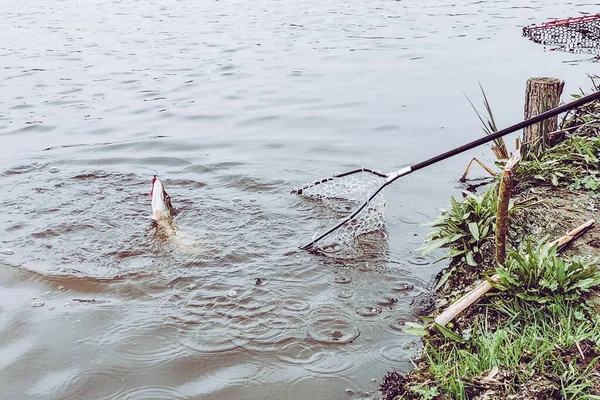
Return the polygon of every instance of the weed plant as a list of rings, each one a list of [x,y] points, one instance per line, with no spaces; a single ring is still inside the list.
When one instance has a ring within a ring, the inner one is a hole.
[[[598,259],[594,257],[576,257],[564,260],[558,257],[556,247],[544,242],[534,247],[528,240],[518,252],[511,249],[504,265],[499,265],[494,272],[500,276],[500,281],[492,286],[502,291],[517,297],[542,304],[552,301],[558,296],[567,300],[577,300],[596,286],[600,284],[600,272],[598,268]]]
[[[517,178],[521,185],[528,185],[542,183],[565,187],[571,190],[578,190],[583,189],[592,191],[600,195],[600,137],[569,136],[566,140],[554,147],[552,151],[543,153],[539,158],[534,158],[529,161],[522,161],[517,169]]]
[[[452,196],[450,208],[442,211],[440,215],[429,225],[435,228],[427,237],[425,244],[421,249],[425,256],[440,248],[450,248],[449,254],[443,258],[453,258],[458,257],[470,266],[476,266],[482,259],[481,250],[483,245],[494,238],[494,234],[497,205],[497,184],[493,183],[486,192],[481,195],[469,194],[461,203]]]
[[[490,104],[481,83],[479,83],[480,89],[482,93],[484,106],[487,114],[486,119],[481,115],[471,100],[467,97],[468,101],[483,125],[482,129],[488,136],[498,131],[493,112]],[[498,138],[493,140],[492,151],[498,160],[504,160],[509,158],[510,156],[503,138]]]
[[[571,133],[577,131],[577,132],[585,135],[594,134],[597,130],[600,124],[600,101],[593,101],[576,109],[569,111],[566,115],[561,124],[561,130]],[[600,76],[596,75],[589,75],[594,92],[600,90]],[[570,95],[575,99],[578,99],[588,94],[581,89],[580,88],[580,93]]]

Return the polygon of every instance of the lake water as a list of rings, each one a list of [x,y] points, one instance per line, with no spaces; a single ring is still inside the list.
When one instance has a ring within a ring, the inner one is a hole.
[[[358,259],[340,259],[308,253],[297,248],[328,224],[321,211],[289,193],[290,189],[320,177],[363,166],[389,172],[477,138],[483,133],[463,93],[480,105],[479,79],[490,99],[500,127],[521,120],[526,78],[549,75],[566,80],[565,94],[590,87],[587,75],[597,69],[585,56],[550,51],[521,37],[522,26],[597,11],[594,2],[478,1],[459,4],[442,1],[305,1],[81,0],[31,1],[3,0],[0,18],[0,255],[0,398],[13,399],[328,399],[375,398],[381,377],[389,370],[409,371],[419,341],[401,331],[406,321],[413,321],[411,299],[427,292],[430,279],[443,267],[416,251],[428,229],[419,225],[432,219],[458,190],[456,181],[473,155],[490,161],[491,152],[484,147],[402,178],[386,190],[387,222],[372,251]],[[150,181],[158,172],[180,212],[175,221],[194,243],[185,247],[156,235],[150,222]]]

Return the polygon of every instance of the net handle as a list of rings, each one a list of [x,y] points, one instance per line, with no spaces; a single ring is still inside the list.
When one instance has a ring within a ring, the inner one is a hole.
[[[400,177],[431,165],[489,142],[516,131],[540,122],[544,120],[586,104],[592,101],[600,99],[600,91],[588,95],[580,98],[567,104],[555,108],[491,134],[441,154],[419,163],[404,168],[395,172],[388,174],[386,180],[357,210],[327,231],[299,249],[306,250],[312,248],[316,243],[333,232],[352,219],[367,206],[369,202],[387,186]],[[346,172],[344,176],[361,171],[362,169]]]
[[[384,177],[386,177],[386,181],[374,192],[370,195],[366,201],[362,203],[360,207],[354,211],[351,215],[347,217],[331,228],[314,239],[309,243],[299,248],[302,250],[307,250],[311,248],[318,242],[339,228],[346,223],[351,220],[367,206],[373,199],[376,196],[388,185],[396,179],[401,176],[409,174],[412,172],[411,167],[406,167],[398,171],[386,175],[380,174]]]

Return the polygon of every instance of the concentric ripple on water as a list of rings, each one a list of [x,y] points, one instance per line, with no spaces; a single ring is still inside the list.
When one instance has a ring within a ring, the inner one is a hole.
[[[338,317],[331,316],[329,317],[323,316],[316,319],[316,320],[308,324],[307,329],[308,337],[317,343],[324,344],[347,344],[353,342],[361,334],[358,326],[350,320]]]

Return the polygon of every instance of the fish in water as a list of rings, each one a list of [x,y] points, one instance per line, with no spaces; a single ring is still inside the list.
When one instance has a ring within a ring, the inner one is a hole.
[[[157,220],[165,218],[172,218],[175,214],[175,210],[172,205],[171,198],[166,191],[162,182],[155,174],[152,180],[152,189],[150,195],[152,199],[152,207],[153,219]]]
[[[172,235],[176,235],[177,231],[173,223],[173,218],[176,212],[172,205],[171,198],[166,191],[162,182],[155,174],[152,180],[152,189],[150,194],[152,201],[151,203],[152,207],[152,217],[159,228],[167,234]]]
[[[152,189],[150,195],[152,199],[152,215],[156,228],[156,232],[161,238],[166,239],[179,250],[195,254],[200,251],[204,251],[196,238],[185,233],[175,226],[174,218],[176,211],[172,204],[171,198],[166,191],[162,182],[155,174],[152,180]]]

